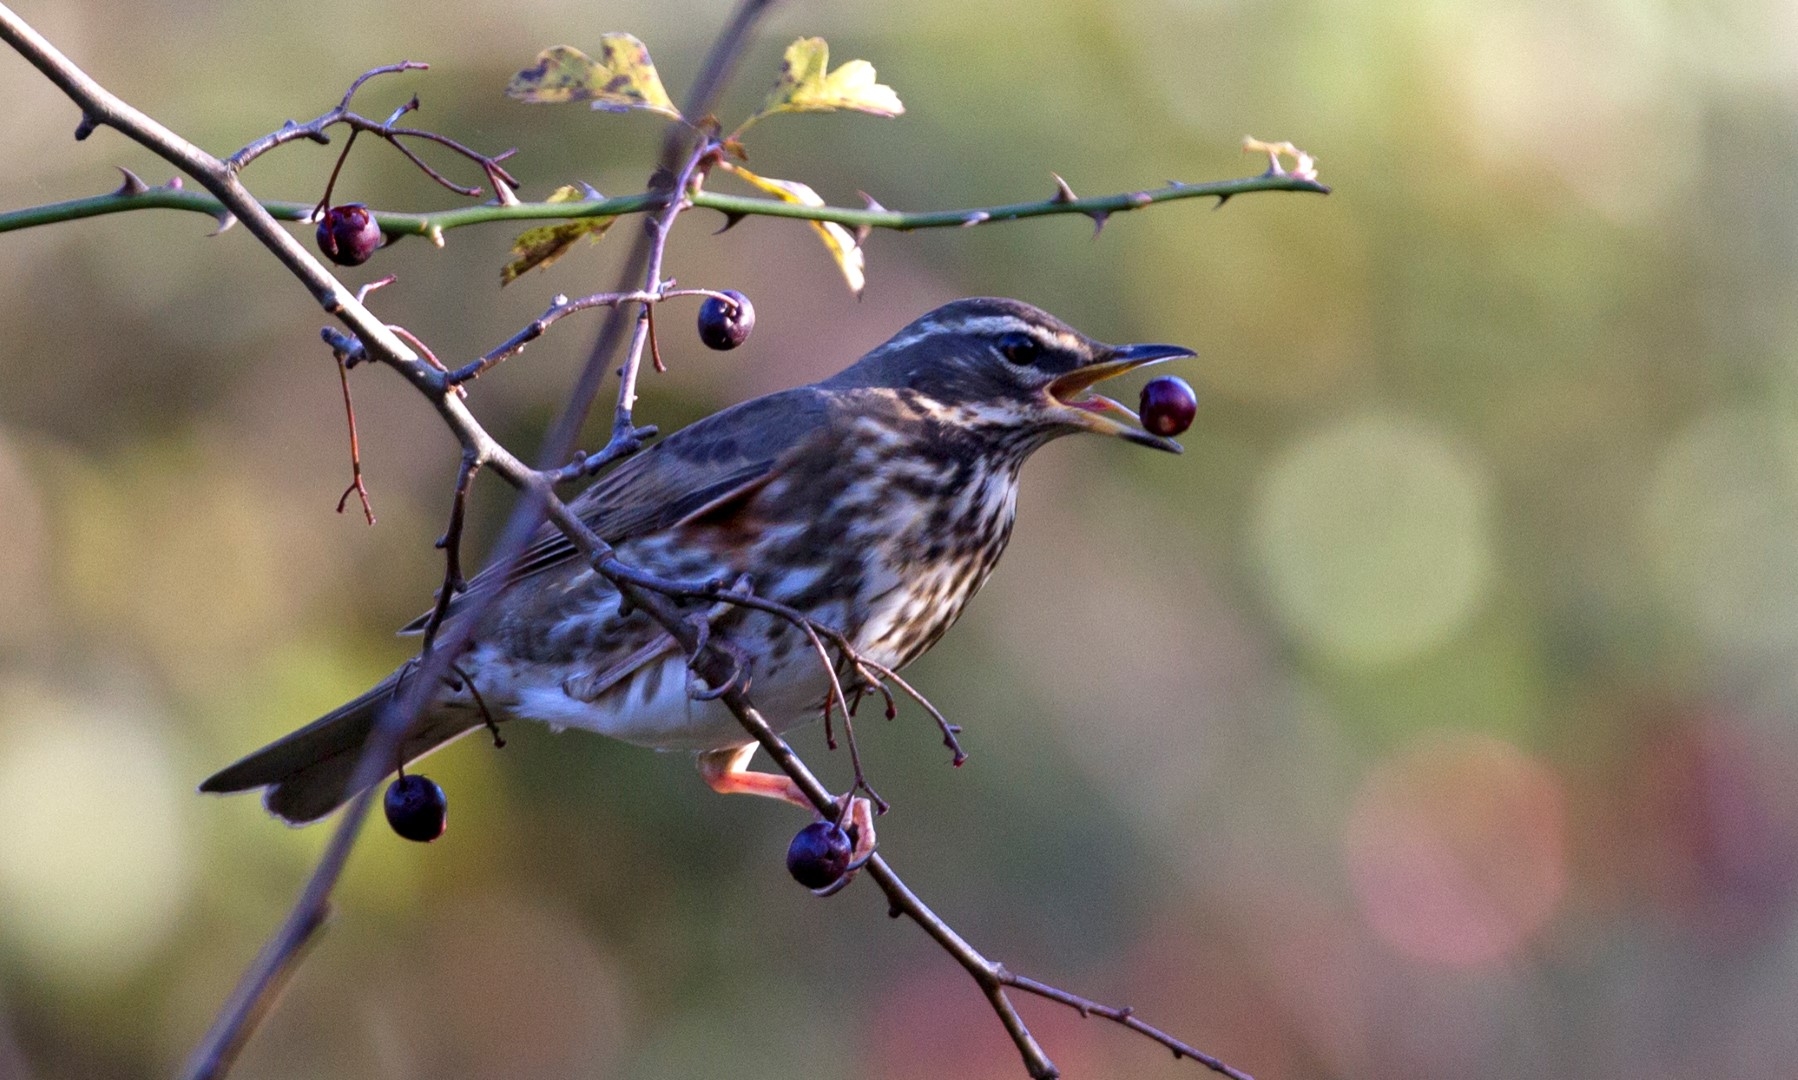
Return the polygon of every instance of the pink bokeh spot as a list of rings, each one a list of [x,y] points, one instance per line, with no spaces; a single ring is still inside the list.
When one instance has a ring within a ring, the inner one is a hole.
[[[1509,744],[1487,736],[1457,733],[1426,735],[1374,767],[1354,799],[1344,839],[1348,873],[1368,924],[1389,945],[1412,959],[1454,967],[1475,967],[1503,961],[1549,922],[1564,893],[1567,879],[1566,811],[1562,782],[1552,771]]]

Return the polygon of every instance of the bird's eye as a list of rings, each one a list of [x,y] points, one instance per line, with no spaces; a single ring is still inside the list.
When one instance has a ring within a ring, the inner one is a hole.
[[[1021,366],[1028,366],[1036,363],[1042,358],[1043,349],[1040,343],[1030,334],[1015,331],[1003,334],[998,340],[997,347],[1001,355],[1010,363]]]

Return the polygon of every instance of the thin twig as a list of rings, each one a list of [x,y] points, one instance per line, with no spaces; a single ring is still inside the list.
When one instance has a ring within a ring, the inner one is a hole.
[[[643,311],[643,317],[647,325],[648,346],[654,370],[658,373],[667,373],[667,368],[661,358],[655,324],[655,304],[646,304]]]
[[[336,508],[337,513],[343,513],[348,498],[353,493],[358,496],[367,524],[371,526],[377,524],[365,485],[360,461],[358,429],[348,379],[347,365],[343,357],[337,357],[336,362],[340,377],[343,398],[347,415],[350,457],[352,466],[352,481],[342,494]]]
[[[347,111],[351,101],[361,86],[376,76],[414,70],[429,70],[430,65],[424,62],[414,61],[401,61],[395,64],[380,66],[363,73],[354,80],[340,101],[339,109]]]
[[[659,290],[633,290],[593,294],[573,300],[559,294],[553,298],[549,309],[506,341],[475,361],[449,372],[448,381],[454,384],[461,384],[476,378],[522,350],[546,332],[554,323],[571,314],[597,307],[613,307],[628,303],[653,304],[663,300],[682,297],[724,297],[720,291],[703,289],[677,289],[666,287]]]
[[[467,588],[461,565],[461,546],[467,503],[474,479],[483,464],[477,455],[465,449],[455,486],[452,508],[446,528],[436,545],[445,552],[445,574],[433,610],[424,628],[421,653],[428,655],[433,651],[437,634],[456,596]]]
[[[644,272],[645,292],[658,290],[663,279],[662,268],[667,240],[677,216],[690,205],[691,189],[695,183],[701,164],[714,149],[709,137],[701,136],[679,172],[660,213],[645,223],[649,249]],[[632,414],[636,399],[636,384],[649,325],[648,312],[650,304],[645,301],[619,374],[619,387],[612,431],[627,430],[633,426]]]
[[[246,145],[224,161],[234,173],[242,170],[259,157],[287,143],[303,139],[321,143],[329,143],[328,128],[342,124],[352,130],[327,186],[327,198],[356,135],[365,130],[389,143],[436,183],[466,197],[479,197],[482,188],[457,184],[418,156],[402,139],[415,138],[430,141],[476,163],[504,195],[509,194],[500,184],[516,189],[520,185],[499,163],[516,151],[508,150],[496,155],[484,155],[449,137],[427,130],[394,126],[400,117],[420,107],[416,95],[384,121],[375,121],[349,111],[350,101],[363,84],[375,76],[429,68],[422,62],[406,61],[369,70],[357,78],[336,107],[302,125],[289,120],[283,127]]]
[[[466,390],[452,381],[450,371],[426,344],[408,329],[398,324],[387,324],[389,330],[416,349],[424,363],[434,370],[444,374],[444,383],[455,391],[457,396],[466,398]]]
[[[322,216],[329,206],[335,185],[359,132],[353,130],[334,164],[323,193],[313,211],[315,217]]]
[[[1189,1058],[1233,1080],[1254,1080],[1249,1075],[1165,1032],[1136,1018],[1133,1008],[1108,1006],[1048,984],[1014,973],[1000,966],[996,976],[1002,984],[1074,1008],[1082,1017],[1097,1016],[1115,1022],[1162,1045],[1171,1051],[1176,1059]]]
[[[615,462],[635,454],[651,439],[658,435],[659,429],[653,425],[645,425],[614,433],[604,448],[596,454],[575,453],[568,464],[545,475],[553,486],[593,477]]]
[[[506,742],[500,730],[497,720],[492,713],[472,676],[458,665],[452,664],[449,669],[457,676],[472,698],[490,733],[495,749],[504,749]]]
[[[959,768],[968,759],[957,738],[962,730],[960,725],[952,724],[929,699],[893,670],[864,657],[857,662],[873,669],[879,680],[869,680],[886,692],[883,683],[890,682],[900,687],[901,691],[922,707],[933,719],[944,738],[944,745],[952,751],[952,765]],[[891,695],[888,695],[888,714],[890,719],[892,712]]]

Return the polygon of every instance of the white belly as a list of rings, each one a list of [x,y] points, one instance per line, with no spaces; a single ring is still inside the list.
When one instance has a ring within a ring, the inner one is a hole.
[[[557,681],[515,684],[508,711],[521,718],[544,722],[554,729],[575,728],[592,731],[638,745],[667,750],[705,750],[744,745],[754,740],[728,708],[717,700],[696,700],[690,693],[685,655],[675,651],[645,665],[639,673],[591,702],[569,694]],[[750,696],[770,726],[779,733],[818,718],[827,683],[815,660],[784,678],[754,679]]]

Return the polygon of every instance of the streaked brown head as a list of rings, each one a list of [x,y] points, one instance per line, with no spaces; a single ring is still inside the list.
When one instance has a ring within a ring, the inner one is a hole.
[[[1113,346],[1091,339],[1045,311],[1020,301],[998,298],[973,298],[954,301],[921,316],[847,369],[819,385],[827,389],[865,387],[915,391],[946,409],[944,416],[970,428],[992,428],[1037,445],[1062,434],[1089,430],[1177,454],[1181,447],[1171,439],[1142,430],[1132,410],[1091,390],[1099,382],[1156,362],[1195,355],[1189,348],[1163,344]]]

